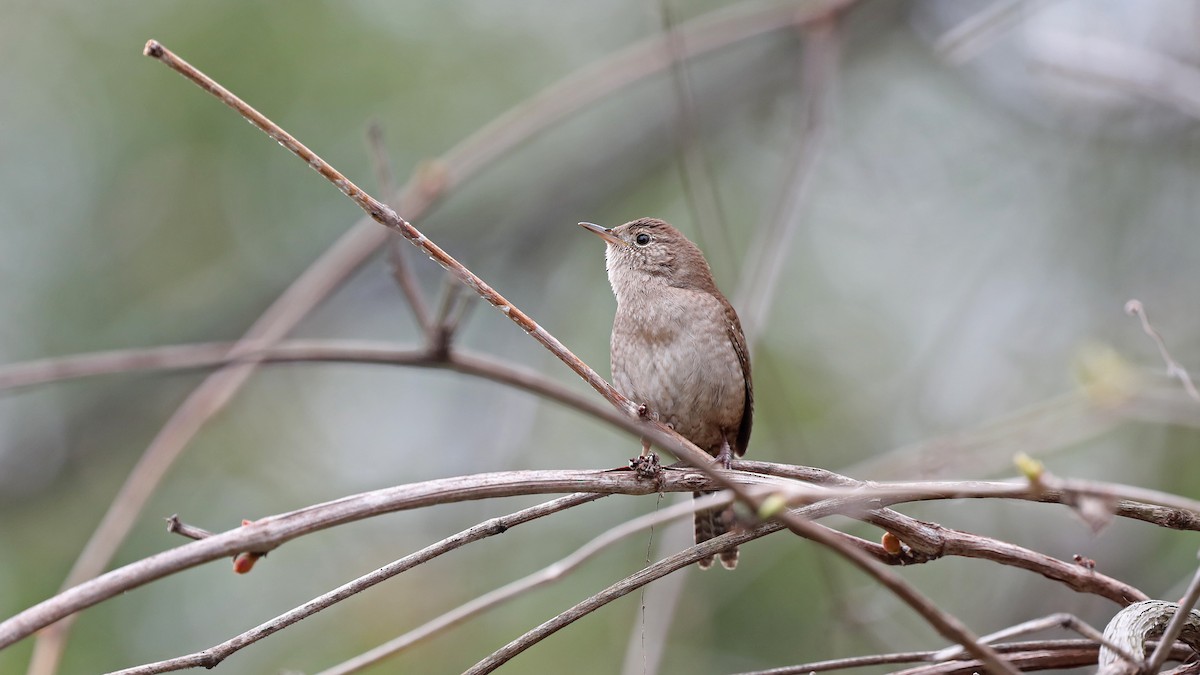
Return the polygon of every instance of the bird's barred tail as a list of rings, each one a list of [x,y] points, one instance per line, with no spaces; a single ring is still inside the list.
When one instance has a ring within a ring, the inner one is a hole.
[[[699,544],[721,535],[729,531],[734,521],[734,513],[731,505],[719,508],[697,511],[694,515],[694,524],[695,542]],[[738,562],[739,554],[738,546],[733,547],[719,552],[718,556],[723,567],[731,570],[735,568]],[[709,569],[713,563],[713,555],[699,560],[697,565],[702,569]],[[694,492],[693,497],[698,498],[715,493],[711,492]]]

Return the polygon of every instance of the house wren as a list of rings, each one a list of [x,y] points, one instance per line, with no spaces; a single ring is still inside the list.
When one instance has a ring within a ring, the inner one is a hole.
[[[751,374],[746,341],[736,312],[714,283],[710,269],[700,249],[666,221],[644,217],[609,230],[587,222],[579,224],[607,241],[606,268],[617,303],[611,340],[611,360],[613,385],[634,402],[642,404],[663,422],[728,467],[734,454],[744,455],[750,436],[753,406]],[[727,532],[733,524],[733,509],[725,507],[695,513],[695,542],[701,543]],[[739,560],[737,547],[720,552],[721,565],[732,570]],[[703,570],[713,565],[711,557],[698,562]]]

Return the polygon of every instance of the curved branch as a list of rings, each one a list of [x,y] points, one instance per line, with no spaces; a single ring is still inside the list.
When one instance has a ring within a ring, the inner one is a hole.
[[[274,516],[151,556],[76,586],[0,623],[0,649],[55,621],[125,591],[194,566],[241,552],[266,552],[295,537],[375,515],[443,503],[524,494],[567,492],[642,494],[661,492],[709,490],[718,487],[717,482],[696,470],[665,470],[649,481],[629,471],[517,471],[442,479],[368,492]],[[904,501],[974,497],[1018,497],[1031,488],[1015,483],[917,483],[861,484],[823,470],[755,462],[734,463],[804,480],[840,483],[829,487],[807,486],[788,480],[741,472],[722,473],[722,482],[736,482],[744,495],[746,486],[758,486],[756,493],[766,488],[793,501],[822,500],[789,516],[789,522],[771,523],[772,529],[755,528],[758,537],[785,527],[796,531],[799,517],[820,517],[834,512],[868,520],[892,514],[882,525],[902,531],[911,547],[926,541],[926,524],[879,508]],[[896,562],[896,558],[880,552],[877,546],[855,539],[852,543],[861,559]],[[848,535],[822,528],[812,538],[844,551],[848,546]],[[1104,576],[1098,575],[1079,589],[1110,597],[1111,591],[1104,591]],[[700,556],[744,540],[715,540],[717,548],[700,550]],[[1054,579],[1045,563],[1027,567]],[[967,547],[946,546],[944,537],[940,545],[962,556]],[[819,526],[802,520],[805,534]]]
[[[186,569],[242,552],[268,552],[293,538],[374,516],[440,504],[521,495],[585,492],[589,493],[642,495],[663,492],[690,492],[717,488],[712,480],[693,470],[663,470],[653,481],[641,478],[631,471],[550,470],[497,472],[432,480],[366,492],[260,519],[246,525],[177,547],[114,570],[65,591],[0,623],[0,649],[5,647],[58,620],[118,594]],[[727,475],[740,484],[781,486],[780,480],[747,474]],[[819,488],[810,497],[819,497]]]
[[[1200,501],[1159,491],[1105,482],[1060,479],[1045,475],[1039,490],[1020,490],[1017,483],[997,481],[922,481],[902,483],[887,483],[857,480],[831,471],[812,467],[746,460],[735,460],[731,466],[735,469],[817,484],[854,488],[881,488],[888,486],[901,490],[905,485],[920,486],[925,490],[942,489],[942,498],[964,498],[995,497],[1072,506],[1080,495],[1104,498],[1115,515],[1177,530],[1200,531]]]

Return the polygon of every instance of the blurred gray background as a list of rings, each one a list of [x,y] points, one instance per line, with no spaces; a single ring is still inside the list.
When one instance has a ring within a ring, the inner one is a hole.
[[[1199,416],[1162,377],[1158,352],[1121,306],[1141,298],[1178,360],[1200,371],[1200,189],[1200,4],[1191,0],[1004,2],[862,0],[835,27],[836,58],[815,140],[806,135],[805,33],[774,31],[686,63],[698,145],[711,167],[728,244],[703,241],[721,286],[744,312],[744,278],[770,258],[781,266],[776,286],[751,336],[758,406],[749,458],[843,469],[860,478],[1009,476],[1015,451],[1041,455],[1053,472],[1196,494]],[[8,2],[0,29],[0,364],[112,348],[236,339],[282,290],[361,215],[349,200],[230,111],[140,52],[154,37],[256,106],[369,191],[378,192],[364,140],[368,120],[378,120],[400,177],[561,78],[663,28],[659,4],[637,2],[249,3]],[[370,366],[302,364],[266,367],[195,440],[155,494],[114,566],[182,543],[163,530],[167,514],[213,530],[368,489],[468,473],[531,468],[611,468],[637,452],[638,441],[577,412],[492,383],[444,372]],[[611,94],[490,165],[415,224],[606,376],[612,310],[600,243],[574,225],[580,219],[611,225],[653,214],[699,236],[680,177],[680,110],[669,73]],[[0,394],[0,616],[7,617],[53,594],[137,457],[203,372],[107,376]],[[62,672],[90,674],[205,648],[369,570],[484,519],[540,501],[532,498],[453,505],[372,519],[292,541],[243,578],[216,563],[158,582],[86,611],[76,626]],[[658,673],[718,673],[943,643],[895,599],[815,545],[779,535],[746,546],[737,572],[686,573]],[[318,671],[568,553],[607,528],[660,506],[656,497],[608,498],[471,546],[388,582],[232,657],[219,672]],[[982,501],[903,508],[906,513],[1015,542],[1063,559],[1079,554],[1155,597],[1172,598],[1195,565],[1196,536],[1121,522],[1095,536],[1064,507]],[[566,580],[490,612],[369,672],[459,672],[517,635],[639,567],[665,535],[661,531],[616,545]],[[950,558],[901,573],[980,633],[1059,610],[1102,625],[1117,607],[1018,570]],[[304,320],[294,336],[417,342],[417,329],[380,255]],[[588,617],[513,661],[512,672],[619,673],[632,633],[634,672],[644,672],[637,642],[640,600],[636,593]],[[583,392],[586,386],[500,314],[483,305],[470,314],[459,344],[539,371]],[[1089,387],[1116,368],[1145,373],[1138,403],[1104,401]],[[784,237],[756,246],[789,193],[798,198]],[[0,652],[0,673],[23,673],[32,640]],[[430,295],[441,287],[441,268],[413,254],[410,259]],[[672,1],[680,24],[726,3]],[[798,155],[815,162],[804,186],[788,180]],[[665,609],[648,593],[650,622]]]

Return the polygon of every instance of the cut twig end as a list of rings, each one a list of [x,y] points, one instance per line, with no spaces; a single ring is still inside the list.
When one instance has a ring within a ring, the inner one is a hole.
[[[183,523],[179,518],[177,514],[174,514],[166,519],[167,523],[167,532],[174,534],[178,534],[186,538],[194,540],[199,540],[207,538],[213,535],[213,533],[205,529]]]
[[[160,58],[163,56],[164,50],[163,46],[157,41],[153,39],[149,39],[146,44],[143,51],[143,55],[154,58]]]

